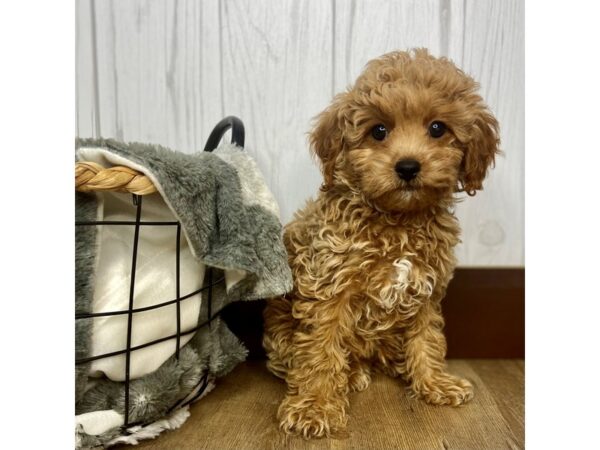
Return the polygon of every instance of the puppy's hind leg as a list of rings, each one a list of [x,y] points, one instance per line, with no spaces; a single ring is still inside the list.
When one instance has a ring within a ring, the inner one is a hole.
[[[263,345],[266,351],[268,357],[267,368],[275,375],[284,379],[291,365],[292,351],[292,337],[295,326],[295,320],[292,315],[292,301],[285,297],[276,297],[267,300],[267,304],[263,314],[265,327],[263,339]]]
[[[296,299],[294,305],[294,317],[298,318],[298,325],[293,334],[294,353],[291,367],[286,377],[288,388],[286,396],[277,411],[281,429],[287,433],[301,435],[305,438],[321,437],[342,434],[347,422],[346,409],[348,405],[348,376],[350,371],[349,358],[346,344],[353,320],[352,310],[349,306],[350,294],[342,293],[337,297],[319,300],[309,299]]]

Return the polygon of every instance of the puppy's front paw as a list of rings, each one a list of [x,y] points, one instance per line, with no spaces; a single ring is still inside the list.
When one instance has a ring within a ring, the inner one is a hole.
[[[355,392],[360,392],[366,390],[370,384],[371,380],[370,370],[369,370],[368,366],[361,365],[356,367],[349,375],[349,385],[350,391]]]
[[[439,373],[413,383],[412,388],[414,392],[428,403],[435,405],[446,405],[457,406],[469,402],[473,397],[473,387],[469,381],[446,373]]]
[[[321,401],[296,395],[297,396],[287,396],[279,407],[278,414],[281,429],[288,434],[300,435],[306,439],[315,438],[328,437],[346,428],[347,418],[343,401],[331,401],[329,402]]]

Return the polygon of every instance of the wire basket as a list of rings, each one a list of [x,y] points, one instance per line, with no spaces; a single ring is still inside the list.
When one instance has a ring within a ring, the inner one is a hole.
[[[213,270],[207,266],[204,284],[200,289],[187,293],[180,293],[180,242],[182,227],[180,221],[141,221],[144,196],[156,193],[157,189],[149,178],[142,173],[128,167],[117,166],[106,168],[94,162],[77,162],[75,170],[76,192],[114,192],[131,194],[135,210],[135,220],[125,221],[77,221],[75,225],[79,227],[114,226],[134,226],[133,251],[131,259],[130,284],[128,309],[113,311],[75,313],[75,321],[110,316],[127,316],[126,347],[120,350],[76,359],[75,365],[85,364],[96,360],[113,357],[119,355],[125,355],[125,370],[123,386],[124,392],[124,419],[123,430],[141,423],[130,423],[130,377],[131,357],[133,352],[173,339],[176,343],[175,358],[179,360],[181,338],[191,334],[206,326],[210,327],[211,322],[218,316],[221,311],[212,312],[213,287],[225,282],[223,277],[213,281]],[[136,270],[138,262],[138,243],[141,228],[149,226],[174,227],[176,237],[176,265],[175,276],[176,294],[175,298],[151,305],[137,308],[134,301],[136,289]],[[167,307],[176,305],[176,333],[133,346],[132,341],[132,326],[134,315],[148,311]],[[227,130],[232,129],[232,143],[244,148],[244,125],[238,118],[231,116],[219,122],[208,138],[204,151],[211,152],[216,148]],[[181,321],[181,303],[202,292],[206,292],[207,310],[207,319],[188,329],[182,330]],[[196,392],[193,397],[180,400],[172,405],[168,412],[192,402],[202,395],[208,384],[208,374],[206,372],[192,392]]]

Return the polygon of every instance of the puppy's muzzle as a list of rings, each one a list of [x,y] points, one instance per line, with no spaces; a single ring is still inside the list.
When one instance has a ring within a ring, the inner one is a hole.
[[[415,178],[420,170],[421,166],[419,162],[413,159],[402,159],[395,164],[395,170],[400,178],[408,182]]]

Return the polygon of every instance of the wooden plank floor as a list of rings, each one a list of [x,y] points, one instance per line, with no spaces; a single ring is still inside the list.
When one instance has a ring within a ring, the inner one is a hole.
[[[524,449],[524,362],[520,360],[449,360],[450,371],[468,379],[475,385],[475,397],[472,402],[459,408],[430,406],[420,400],[408,398],[403,382],[376,374],[370,387],[364,392],[351,394],[347,437],[340,439],[326,439],[306,441],[300,438],[285,436],[278,431],[275,413],[285,391],[285,383],[267,372],[263,360],[244,363],[220,381],[215,390],[191,407],[191,416],[180,429],[164,433],[154,440],[141,442],[137,448],[148,450],[176,449],[180,450],[219,449],[423,449]]]

